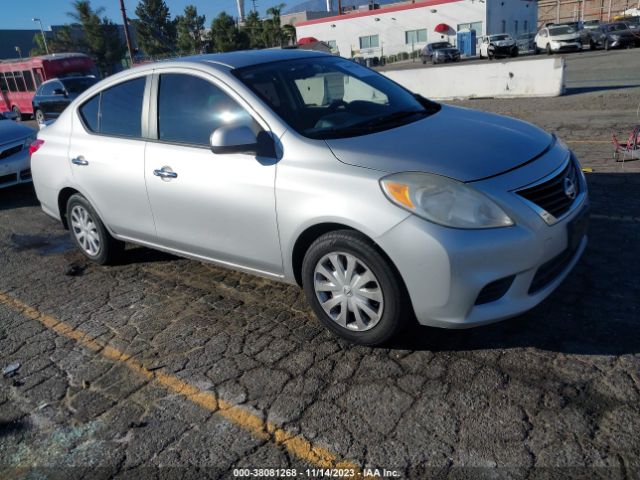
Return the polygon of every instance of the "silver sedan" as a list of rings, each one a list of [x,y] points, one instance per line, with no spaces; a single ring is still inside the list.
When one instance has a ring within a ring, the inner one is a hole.
[[[569,273],[585,249],[588,212],[587,187],[577,160],[560,140],[528,123],[494,115],[438,104],[414,94],[376,72],[341,58],[309,51],[275,50],[206,55],[142,66],[107,78],[79,96],[53,124],[40,131],[31,149],[35,188],[44,212],[61,221],[86,257],[101,264],[117,261],[127,241],[302,286],[316,315],[330,330],[351,341],[371,345],[384,343],[414,318],[424,325],[462,329],[508,318],[532,308],[550,294]]]

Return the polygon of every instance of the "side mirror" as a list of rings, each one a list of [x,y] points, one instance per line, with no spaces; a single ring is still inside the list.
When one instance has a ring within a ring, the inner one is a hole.
[[[58,89],[54,89],[53,92],[54,95],[62,95],[66,97],[67,95],[67,94],[66,90],[61,88],[56,88]]]
[[[218,127],[211,135],[210,140],[212,153],[221,154],[227,154],[236,153],[257,155],[260,149],[259,146],[258,138],[248,126],[244,125]]]

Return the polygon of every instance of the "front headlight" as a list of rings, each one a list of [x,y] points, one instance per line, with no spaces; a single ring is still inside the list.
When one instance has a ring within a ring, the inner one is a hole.
[[[380,180],[381,187],[388,199],[398,206],[407,210],[429,221],[449,227],[468,229],[478,229],[504,227],[513,225],[511,218],[494,202],[481,192],[458,181],[442,176],[430,174],[410,172],[390,175]]]
[[[23,148],[27,148],[36,140],[37,136],[37,134],[33,133],[35,134],[29,135],[29,136],[25,138],[23,146]]]

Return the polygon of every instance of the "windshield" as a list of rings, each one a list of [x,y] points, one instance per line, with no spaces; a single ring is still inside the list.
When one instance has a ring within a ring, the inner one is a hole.
[[[453,48],[453,46],[448,42],[442,42],[438,43],[430,44],[432,45],[432,49],[434,50],[446,48]]]
[[[575,29],[571,27],[567,26],[557,26],[559,27],[554,27],[549,29],[550,35],[552,36],[556,36],[570,34],[575,33]]]
[[[327,57],[270,63],[238,69],[233,73],[259,96],[292,128],[306,137],[317,139],[342,138],[357,136],[384,130],[415,121],[439,110],[439,105],[427,100],[420,100],[408,91],[374,71],[339,57]]]
[[[64,85],[68,93],[80,93],[86,90],[97,82],[97,79],[93,78],[65,78],[61,80]]]
[[[510,39],[509,35],[496,35],[491,37],[491,41],[497,41],[508,40]]]

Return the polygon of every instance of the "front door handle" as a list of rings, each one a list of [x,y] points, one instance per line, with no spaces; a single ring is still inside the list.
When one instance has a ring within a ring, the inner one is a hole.
[[[178,177],[178,174],[171,169],[170,167],[166,166],[165,166],[160,169],[153,170],[153,174],[165,180],[176,178]]]
[[[78,157],[71,159],[71,162],[76,165],[82,166],[86,166],[90,163],[82,156],[78,156]]]

